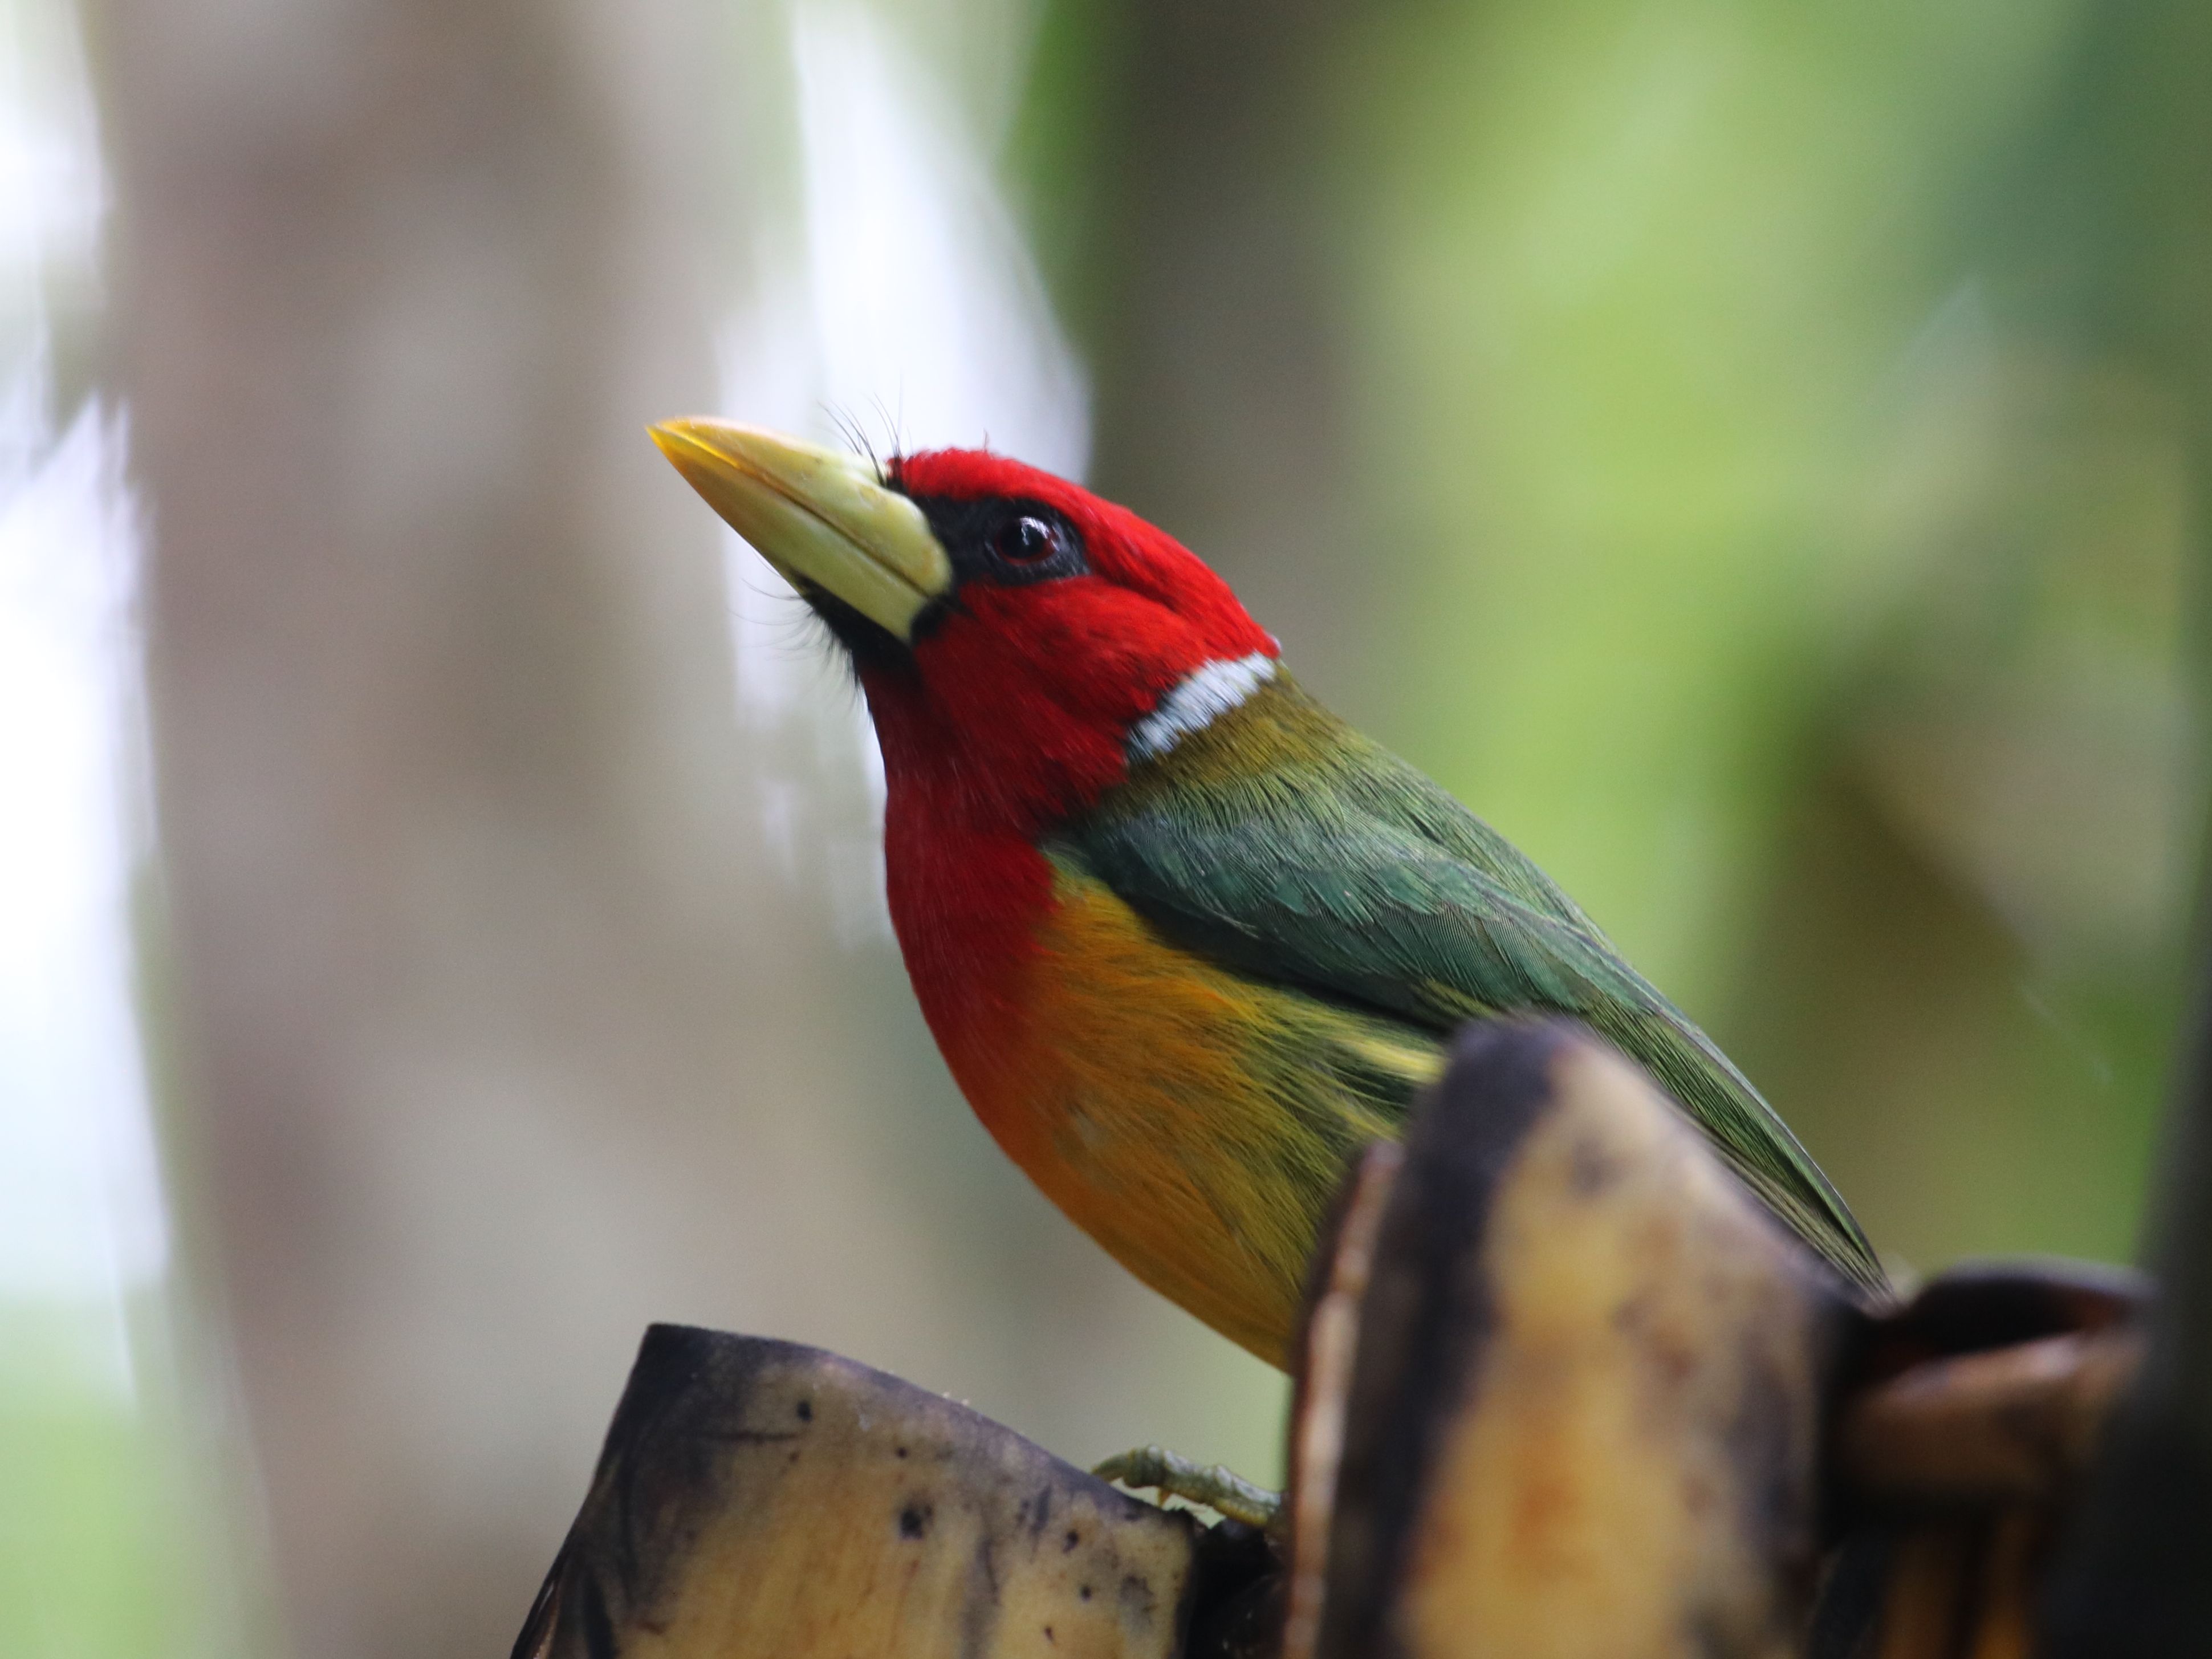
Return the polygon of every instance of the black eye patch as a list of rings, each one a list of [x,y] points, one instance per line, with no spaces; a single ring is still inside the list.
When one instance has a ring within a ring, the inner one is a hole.
[[[917,494],[910,497],[921,510],[951,562],[958,585],[978,580],[1001,586],[1029,584],[1085,574],[1088,568],[1079,532],[1062,514],[1042,502],[1018,498],[955,499]]]

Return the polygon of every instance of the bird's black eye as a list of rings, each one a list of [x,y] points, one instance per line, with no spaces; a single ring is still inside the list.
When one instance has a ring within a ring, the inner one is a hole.
[[[1036,565],[1051,558],[1061,550],[1062,539],[1057,527],[1040,517],[1024,515],[1010,521],[997,531],[991,539],[991,550],[1000,560],[1014,566]]]
[[[1085,574],[1086,568],[1082,531],[1055,508],[1040,501],[1018,497],[942,497],[924,494],[910,497],[923,512],[933,532],[951,561],[957,585],[977,582],[994,586],[1016,586],[1044,583]]]

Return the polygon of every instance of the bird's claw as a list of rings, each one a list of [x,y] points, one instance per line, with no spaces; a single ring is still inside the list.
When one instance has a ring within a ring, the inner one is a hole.
[[[1153,1488],[1163,1499],[1175,1498],[1209,1508],[1225,1517],[1265,1531],[1276,1531],[1283,1513],[1282,1495],[1245,1480],[1224,1465],[1205,1466],[1158,1446],[1146,1446],[1114,1455],[1094,1466],[1092,1474],[1132,1489]]]

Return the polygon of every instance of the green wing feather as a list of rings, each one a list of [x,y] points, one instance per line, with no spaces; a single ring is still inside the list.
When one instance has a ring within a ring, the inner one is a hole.
[[[1558,1011],[1583,1019],[1646,1066],[1704,1127],[1720,1152],[1775,1212],[1849,1278],[1876,1290],[1887,1283],[1868,1242],[1838,1194],[1764,1099],[1708,1038],[1620,957],[1588,918],[1524,855],[1426,778],[1329,714],[1282,674],[1251,701],[1149,763],[1057,840],[1176,944],[1245,973],[1443,1033],[1465,1019],[1516,1010]]]

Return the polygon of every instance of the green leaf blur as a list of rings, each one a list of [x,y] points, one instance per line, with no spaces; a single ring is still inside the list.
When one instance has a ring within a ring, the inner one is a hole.
[[[1096,72],[1048,54],[1016,157],[1102,379],[1101,477],[1223,562],[1313,682],[1518,840],[1735,1054],[1809,1143],[1884,1249],[1921,1270],[1992,1251],[2131,1254],[2176,1007],[2205,785],[2185,621],[2200,562],[2206,439],[2208,117],[2184,65],[2211,61],[2212,23],[2185,5],[1691,3],[1292,8],[1265,24],[1234,8],[1112,7],[1119,98],[1066,100],[1055,82]],[[1054,6],[1047,41],[1097,38],[1098,6]],[[1111,204],[1072,235],[1066,201]]]

